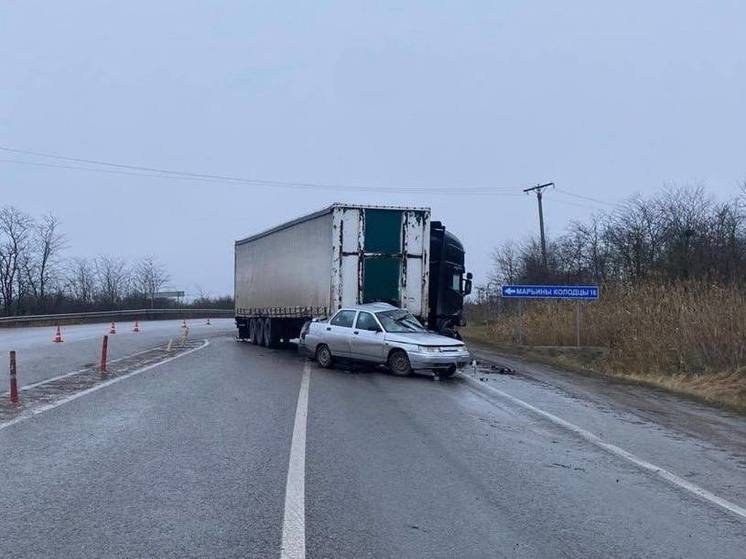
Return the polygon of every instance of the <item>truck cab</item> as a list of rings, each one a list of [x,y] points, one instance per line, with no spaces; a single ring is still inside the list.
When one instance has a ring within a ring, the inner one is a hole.
[[[441,222],[432,221],[430,229],[429,306],[428,324],[431,329],[445,335],[458,337],[457,327],[464,325],[463,312],[464,297],[471,293],[472,283],[472,274],[465,271],[465,252],[462,244],[458,238],[447,230]]]

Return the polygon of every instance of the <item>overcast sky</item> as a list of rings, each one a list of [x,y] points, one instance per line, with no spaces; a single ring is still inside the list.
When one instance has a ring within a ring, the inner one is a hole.
[[[37,215],[51,210],[62,219],[70,256],[118,255],[134,259],[146,253],[156,255],[172,274],[172,287],[222,294],[232,292],[232,241],[335,201],[426,206],[466,244],[468,268],[484,283],[492,248],[503,239],[527,237],[537,231],[536,202],[519,191],[539,181],[554,181],[562,191],[547,192],[545,209],[549,235],[561,232],[570,219],[585,217],[603,205],[570,196],[565,192],[616,202],[638,192],[653,192],[666,183],[701,183],[720,198],[734,196],[746,173],[746,1],[529,1],[324,2],[64,1],[0,0],[0,146],[82,158],[249,178],[391,188],[513,187],[513,195],[461,195],[291,190],[250,185],[171,180],[0,162],[0,205],[11,204]],[[0,158],[60,164],[64,162],[0,152]]]

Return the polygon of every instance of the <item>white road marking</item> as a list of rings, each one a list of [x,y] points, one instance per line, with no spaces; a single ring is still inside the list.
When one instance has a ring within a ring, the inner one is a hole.
[[[286,488],[282,537],[281,559],[304,559],[306,554],[305,525],[305,460],[308,401],[311,369],[309,360],[305,360],[303,374],[299,392],[292,438]]]
[[[639,467],[656,475],[669,482],[745,519],[746,519],[746,508],[726,500],[697,485],[686,480],[663,468],[649,462],[615,445],[606,442],[592,433],[578,426],[528,403],[503,391],[476,380],[464,374],[460,375],[473,386],[493,393],[519,406],[545,418],[551,422],[572,432],[598,447],[614,455],[625,459]]]
[[[27,415],[22,415],[3,424],[0,424],[0,430],[4,429],[10,426],[24,421],[42,413],[58,407],[69,402],[96,391],[131,377],[142,373],[187,355],[205,348],[209,345],[209,340],[205,339],[202,345],[179,354],[141,368],[99,384],[92,387],[49,404],[35,409],[31,409]]]

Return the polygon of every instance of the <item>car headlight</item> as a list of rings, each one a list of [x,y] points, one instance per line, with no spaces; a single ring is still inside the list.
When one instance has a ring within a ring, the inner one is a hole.
[[[419,346],[419,351],[422,352],[431,353],[435,353],[440,351],[440,347],[438,346]]]

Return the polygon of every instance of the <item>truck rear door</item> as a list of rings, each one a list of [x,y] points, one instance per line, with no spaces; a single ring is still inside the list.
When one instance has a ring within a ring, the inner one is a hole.
[[[362,302],[386,302],[397,306],[401,305],[400,298],[401,266],[402,258],[402,211],[386,209],[365,209],[364,224],[365,222]]]

